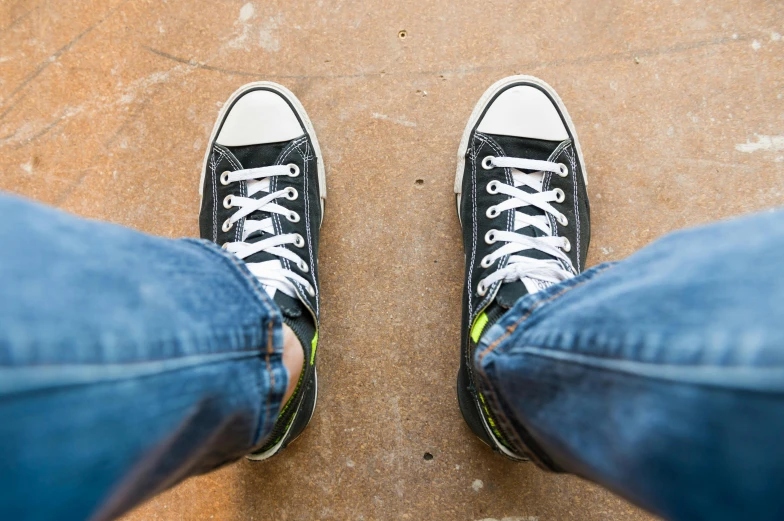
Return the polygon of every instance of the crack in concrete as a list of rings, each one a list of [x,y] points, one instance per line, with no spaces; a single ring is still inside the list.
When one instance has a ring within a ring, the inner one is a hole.
[[[123,0],[115,7],[103,18],[89,27],[65,45],[56,51],[45,60],[38,65],[35,70],[16,87],[7,97],[8,100],[13,99],[15,95],[24,89],[53,63],[69,50],[84,37],[110,18],[122,7],[131,0]],[[16,100],[0,114],[0,122],[12,110],[19,100]]]
[[[571,65],[581,65],[623,59],[635,60],[641,57],[653,57],[680,53],[702,48],[746,41],[753,38],[749,35],[734,35],[729,37],[722,37],[713,39],[654,48],[631,50],[576,58],[556,60],[535,61],[509,66],[479,66],[442,70],[406,71],[395,72],[381,71],[370,73],[340,74],[293,74],[289,75],[281,74],[269,74],[258,72],[238,70],[214,66],[198,60],[183,58],[149,46],[143,46],[148,52],[167,59],[196,68],[233,75],[257,78],[282,79],[329,79],[362,78],[385,75],[420,75],[425,76],[434,75],[467,74],[503,69],[528,70]]]
[[[30,9],[10,22],[6,27],[0,29],[0,35],[8,31],[20,23],[38,9],[39,5],[37,5]]]

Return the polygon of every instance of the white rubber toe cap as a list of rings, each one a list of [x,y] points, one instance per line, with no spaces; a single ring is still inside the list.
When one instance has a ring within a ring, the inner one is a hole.
[[[303,135],[304,131],[297,118],[296,114],[283,97],[271,90],[253,90],[241,96],[231,108],[216,140],[218,144],[231,147],[290,141]]]
[[[518,85],[504,91],[494,100],[481,120],[477,130],[483,133],[555,141],[562,141],[568,139],[568,133],[555,105],[544,92],[532,86]]]

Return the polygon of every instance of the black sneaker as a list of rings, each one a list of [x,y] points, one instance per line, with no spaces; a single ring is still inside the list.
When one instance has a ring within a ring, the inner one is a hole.
[[[304,430],[313,414],[317,396],[316,351],[318,339],[319,309],[318,260],[319,233],[326,191],[323,161],[312,124],[298,99],[286,88],[271,82],[258,82],[243,86],[231,96],[222,109],[213,130],[205,157],[200,187],[202,197],[199,222],[201,237],[219,244],[242,259],[281,309],[283,320],[296,334],[305,351],[305,364],[295,393],[283,407],[272,432],[263,446],[247,457],[258,461],[269,458],[284,448]]]
[[[574,276],[584,268],[590,233],[585,167],[575,129],[563,103],[551,87],[539,79],[528,76],[514,76],[498,81],[486,91],[474,109],[460,142],[455,188],[459,216],[463,230],[466,265],[463,303],[461,363],[457,383],[458,400],[464,418],[475,434],[495,450],[515,460],[538,458],[535,448],[519,446],[496,420],[484,397],[474,384],[473,360],[474,352],[483,332],[496,322],[523,296]]]

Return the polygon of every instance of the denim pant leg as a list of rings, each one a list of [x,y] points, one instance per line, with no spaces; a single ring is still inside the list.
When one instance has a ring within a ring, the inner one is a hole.
[[[281,314],[251,274],[233,256],[205,241],[158,238],[113,225],[85,220],[13,197],[0,195],[0,516],[4,519],[109,519],[190,475],[201,473],[238,458],[263,442],[277,416],[288,377],[282,359]]]
[[[474,358],[480,382],[502,426],[516,445],[526,444],[535,460],[554,469],[571,472],[598,482],[634,502],[671,520],[784,520],[784,243],[784,212],[767,213],[676,233],[659,240],[619,264],[598,266],[569,281],[525,297],[485,334]]]

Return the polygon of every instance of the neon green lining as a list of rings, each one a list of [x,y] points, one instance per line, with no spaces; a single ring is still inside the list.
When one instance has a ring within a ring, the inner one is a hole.
[[[313,365],[315,361],[315,356],[317,348],[318,338],[318,331],[316,331],[312,340],[311,346],[312,346],[311,354],[310,359],[310,365]]]
[[[474,343],[478,343],[484,328],[485,328],[489,320],[488,315],[483,311],[476,319],[471,329],[470,334],[471,338],[473,339]]]

